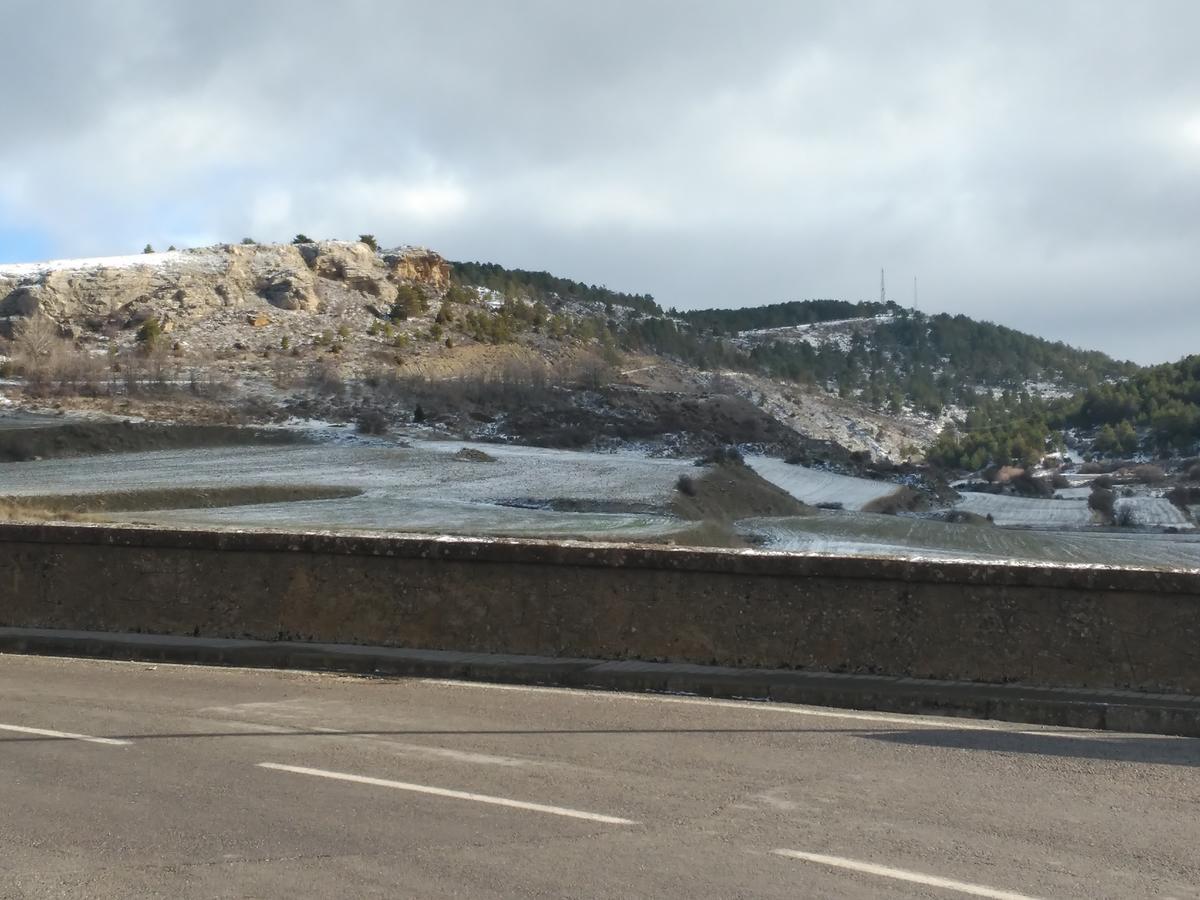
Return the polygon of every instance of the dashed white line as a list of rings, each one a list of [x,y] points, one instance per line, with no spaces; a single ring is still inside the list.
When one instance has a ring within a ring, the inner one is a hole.
[[[512,808],[616,825],[636,825],[640,823],[629,819],[567,808],[443,788],[325,770],[266,762],[257,764],[261,768],[367,785]]]
[[[777,849],[770,852],[779,856],[818,864],[957,892],[962,894],[994,900],[1039,900],[1031,896],[970,883],[839,857],[787,849]]]
[[[127,745],[132,742],[128,740],[98,737],[82,734],[14,725],[0,724],[0,731],[5,731],[36,736],[78,741],[106,745]]]

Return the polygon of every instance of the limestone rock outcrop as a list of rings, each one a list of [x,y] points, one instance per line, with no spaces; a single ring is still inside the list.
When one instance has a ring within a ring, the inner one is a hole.
[[[164,321],[198,320],[218,309],[267,303],[279,309],[299,313],[319,311],[326,303],[373,303],[380,307],[391,303],[400,284],[415,284],[440,295],[449,285],[450,271],[447,261],[431,250],[409,247],[379,252],[359,242],[325,241],[299,245],[239,244],[123,257],[0,266],[0,320],[44,313],[63,325],[92,329],[113,323],[120,327],[151,314]]]

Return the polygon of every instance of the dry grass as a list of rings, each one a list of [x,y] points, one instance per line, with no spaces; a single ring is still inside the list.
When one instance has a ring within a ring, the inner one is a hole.
[[[86,494],[48,495],[0,498],[0,518],[11,520],[98,520],[105,513],[176,509],[213,508],[332,499],[342,499],[360,495],[362,491],[358,488],[325,486],[254,485],[217,488],[169,488]]]
[[[303,443],[306,439],[305,434],[283,430],[243,428],[223,425],[195,425],[154,423],[68,421],[63,424],[0,430],[0,461],[10,462],[92,455],[102,453],[121,453],[214,447],[280,445]]]
[[[153,346],[142,345],[120,352],[113,350],[106,354],[91,353],[63,337],[57,324],[46,315],[36,315],[20,322],[16,328],[11,349],[13,371],[24,378],[24,393],[34,398],[67,397],[135,396],[145,394],[224,397],[232,390],[229,382],[216,371],[211,355],[200,353],[185,354],[173,350],[165,337]]]
[[[750,544],[735,528],[731,522],[703,521],[695,524],[684,530],[660,540],[651,540],[652,543],[663,543],[676,546],[732,549],[749,548]]]
[[[697,469],[697,475],[691,476],[689,491],[677,490],[672,505],[672,511],[681,518],[693,521],[728,522],[751,517],[804,515],[810,508],[743,465],[731,464]]]
[[[901,512],[909,512],[927,509],[930,504],[927,496],[907,486],[900,486],[895,492],[872,501],[862,507],[862,511],[866,512],[890,515],[895,515]]]
[[[87,517],[77,513],[41,508],[31,504],[15,503],[10,500],[0,500],[0,521],[13,522],[75,521],[88,521]]]

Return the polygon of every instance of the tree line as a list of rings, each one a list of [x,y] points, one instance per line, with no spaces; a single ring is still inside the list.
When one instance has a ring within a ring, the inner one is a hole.
[[[1128,456],[1141,452],[1161,454],[1190,454],[1200,445],[1200,356],[1193,355],[1176,362],[1146,368],[1084,388],[1067,398],[1048,400],[1027,398],[1022,402],[998,402],[976,406],[962,429],[946,429],[928,455],[934,461],[956,468],[976,469],[990,462],[1032,462],[1038,453],[1062,444],[1064,430],[1073,429],[1092,433],[1090,451],[1103,456]]]
[[[474,262],[451,262],[452,277],[459,282],[485,288],[509,297],[550,304],[560,301],[574,300],[629,308],[645,315],[662,315],[662,311],[651,294],[631,294],[555,276],[547,272],[505,268],[499,264]]]

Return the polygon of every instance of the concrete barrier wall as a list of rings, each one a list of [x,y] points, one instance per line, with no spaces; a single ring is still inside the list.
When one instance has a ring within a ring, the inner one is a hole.
[[[0,524],[0,625],[357,643],[415,648],[765,667],[1200,694],[1200,572],[1033,565],[864,559],[650,547],[436,538],[166,530],[129,527]]]

